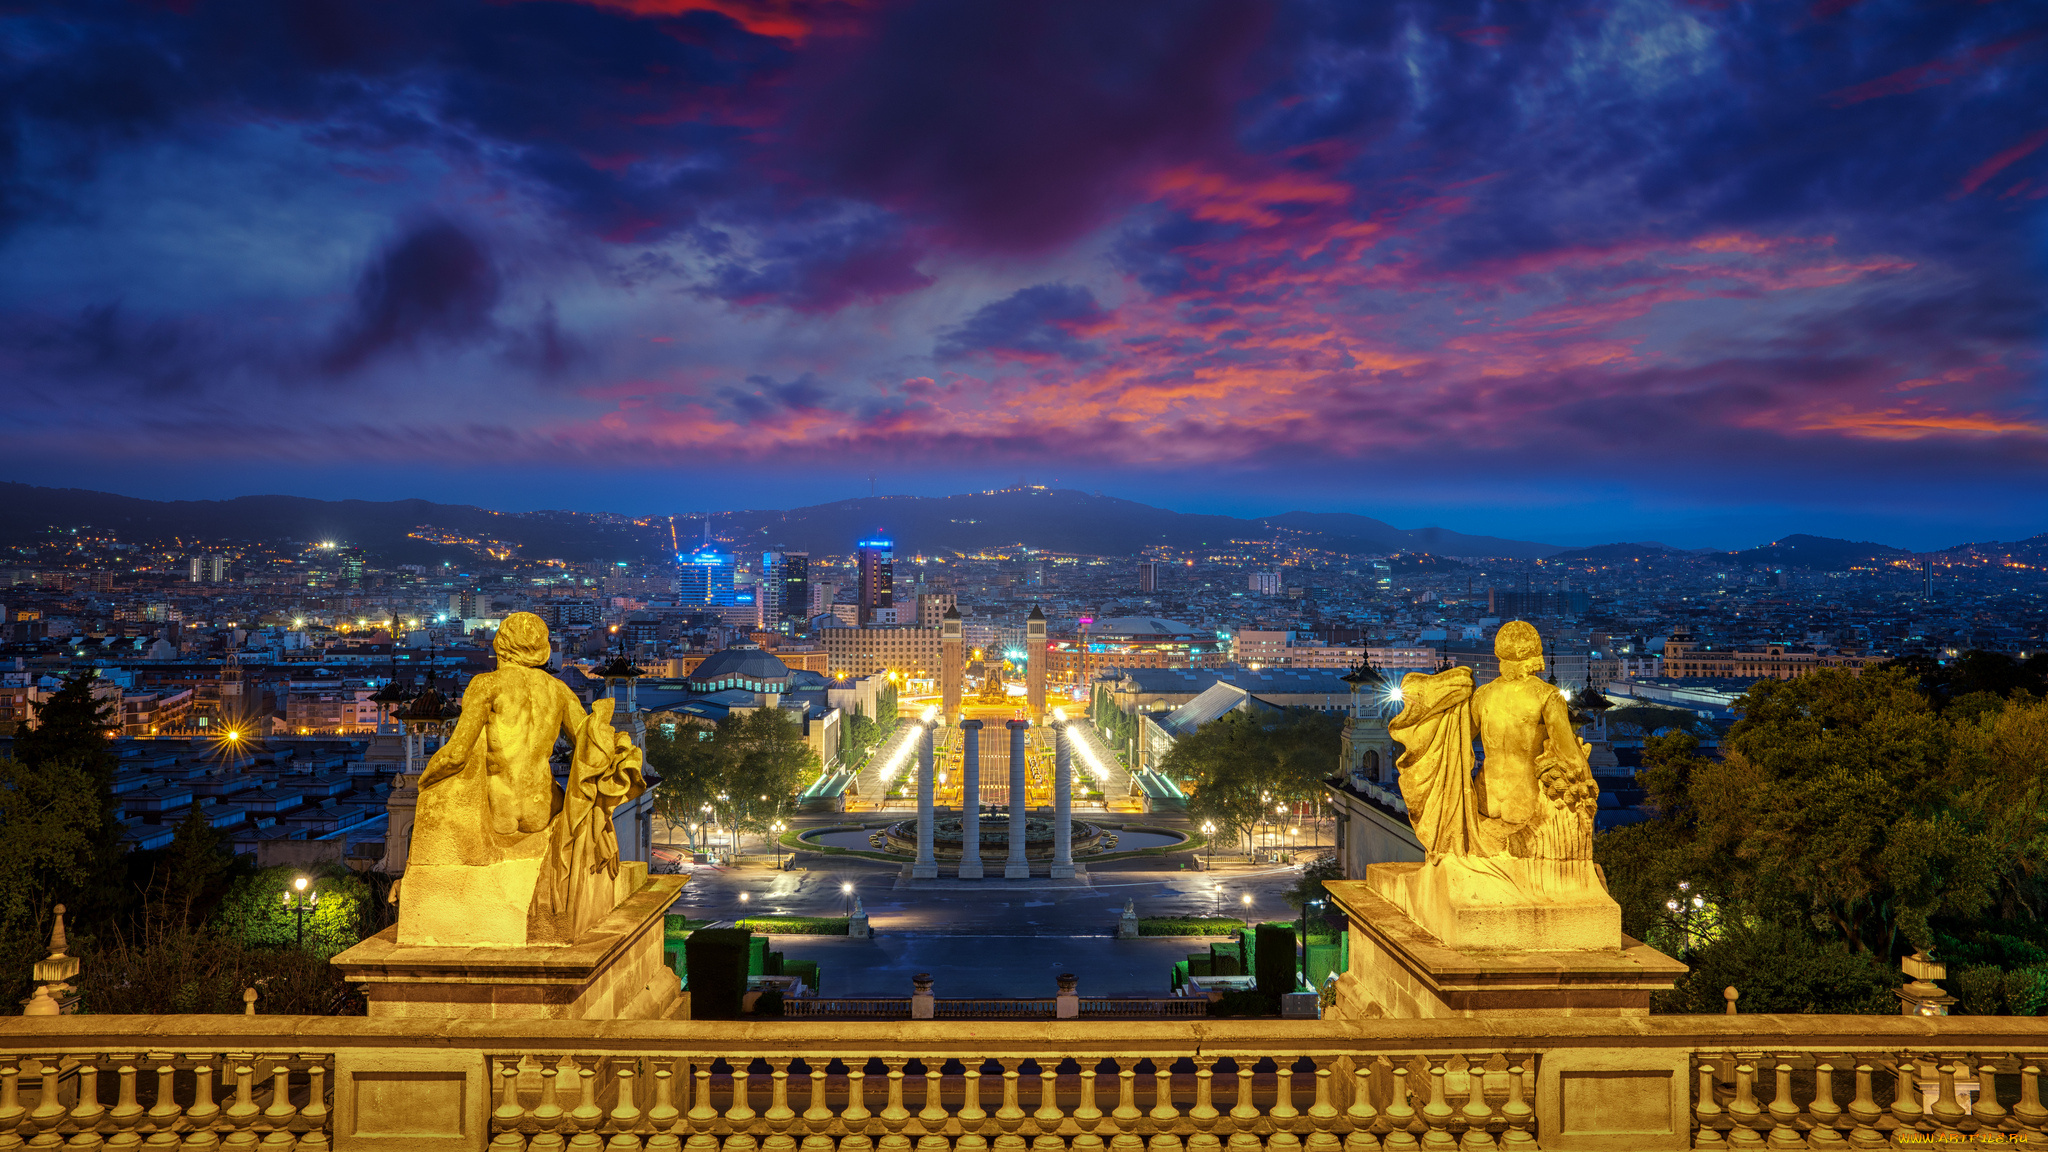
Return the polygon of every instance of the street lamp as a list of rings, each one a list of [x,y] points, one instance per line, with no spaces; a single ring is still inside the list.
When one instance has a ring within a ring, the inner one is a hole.
[[[780,835],[788,829],[786,823],[778,820],[771,824],[770,829],[774,837],[776,853],[776,867],[779,871],[782,867],[780,850],[781,848]]]
[[[1212,822],[1204,822],[1202,830],[1207,838],[1207,848],[1208,868],[1213,871],[1213,860],[1215,827]]]
[[[298,947],[303,947],[303,931],[305,915],[316,907],[318,898],[317,891],[310,889],[308,877],[300,876],[295,879],[291,887],[283,895],[284,908],[296,915],[296,941]]]

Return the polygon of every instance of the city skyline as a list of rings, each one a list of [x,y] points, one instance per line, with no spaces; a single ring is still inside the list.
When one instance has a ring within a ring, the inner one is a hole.
[[[1796,531],[1924,549],[2048,529],[2041,386],[2044,41],[2036,13],[2013,4],[1909,10],[1872,2],[1725,9],[1670,3],[1567,7],[1251,5],[850,5],[688,0],[430,6],[18,4],[7,15],[11,161],[0,177],[0,372],[18,434],[10,480],[184,499],[265,493],[629,512],[802,506],[875,491],[938,495],[1031,480],[1186,510],[1249,516],[1307,509],[1571,545],[1650,538],[1683,547],[1748,547]]]

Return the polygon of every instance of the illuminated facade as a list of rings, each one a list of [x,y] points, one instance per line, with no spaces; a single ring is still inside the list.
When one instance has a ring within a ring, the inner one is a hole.
[[[874,538],[858,542],[857,550],[859,573],[858,621],[864,625],[873,622],[876,609],[893,608],[893,543],[886,539]]]
[[[929,676],[940,667],[941,647],[940,628],[870,626],[865,628],[823,628],[819,633],[832,675],[864,676],[889,670]]]
[[[1186,624],[1150,617],[1116,617],[1093,621],[1086,632],[1085,643],[1076,635],[1053,638],[1048,645],[1047,664],[1049,679],[1057,683],[1087,683],[1106,668],[1217,668],[1230,661],[1228,642],[1211,631],[1198,630]]]
[[[1665,677],[1685,679],[1788,679],[1824,668],[1842,668],[1857,674],[1870,665],[1884,662],[1888,657],[1817,651],[1811,648],[1772,644],[1758,649],[1718,650],[1697,644],[1688,632],[1673,632],[1666,642],[1662,655],[1662,673]]]

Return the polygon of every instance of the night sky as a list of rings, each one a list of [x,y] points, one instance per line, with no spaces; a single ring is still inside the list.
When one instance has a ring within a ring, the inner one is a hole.
[[[729,0],[51,0],[0,0],[0,369],[9,479],[170,498],[275,493],[645,512],[818,503],[876,491],[939,494],[1030,480],[1194,511],[1337,510],[1557,543],[1655,539],[1682,546],[1748,546],[1796,530],[1922,547],[2048,532],[2048,418],[2042,358],[2048,256],[2048,5],[1920,0],[1234,3],[1208,0],[855,4]]]

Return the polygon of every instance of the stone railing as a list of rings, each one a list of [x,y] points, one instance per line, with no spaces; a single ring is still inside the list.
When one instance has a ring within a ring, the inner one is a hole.
[[[1359,1152],[1382,1148],[1542,1148],[1560,1152],[1752,1147],[1915,1147],[1955,1141],[2048,1149],[2039,1085],[2048,1039],[2038,1020],[2008,1018],[1754,1016],[1367,1021],[1210,1020],[772,1020],[725,1022],[422,1021],[279,1017],[14,1017],[0,1022],[0,1147],[227,1147],[425,1152],[575,1148],[806,1152],[1138,1151]]]
[[[784,1016],[829,1019],[911,1019],[916,1017],[912,998],[851,998],[807,997],[785,1000]],[[1207,1016],[1208,1000],[1200,998],[1120,999],[1112,998],[1077,998],[1076,1009],[1080,1018],[1197,1018]],[[1010,999],[934,999],[931,1019],[1050,1019],[1058,1017],[1057,997]]]

